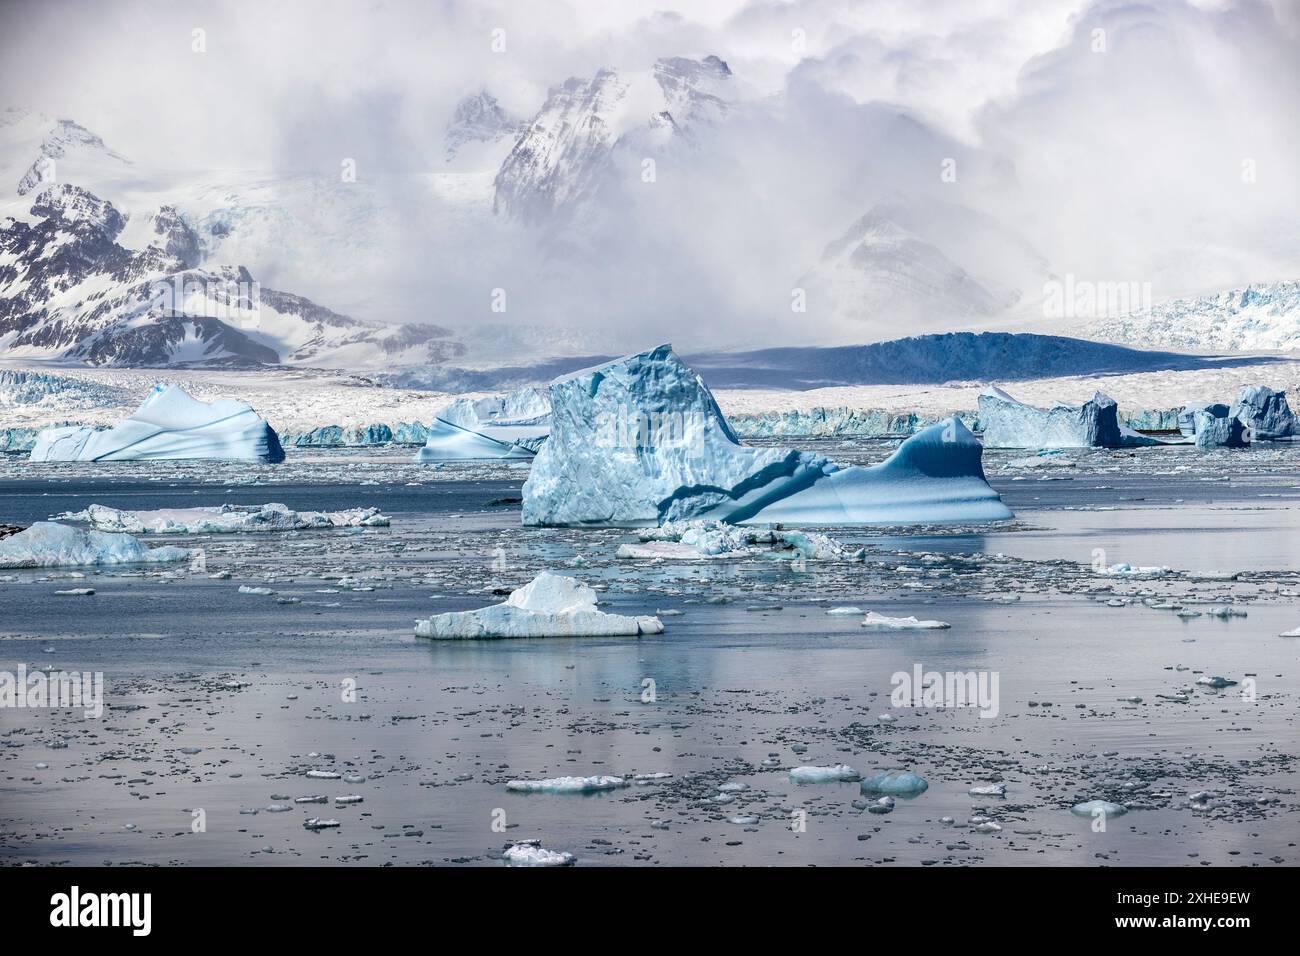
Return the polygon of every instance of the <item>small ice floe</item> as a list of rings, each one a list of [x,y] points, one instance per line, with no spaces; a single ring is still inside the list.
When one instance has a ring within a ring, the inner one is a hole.
[[[303,822],[304,828],[312,831],[332,828],[336,828],[340,826],[339,821],[332,819],[310,818]]]
[[[294,803],[299,804],[324,804],[329,802],[329,798],[325,795],[309,795],[300,797],[294,799]]]
[[[721,785],[717,788],[720,792],[727,793],[735,793],[744,792],[750,790],[749,785],[742,782],[733,781]]]
[[[179,752],[186,755],[194,755],[201,752],[201,748],[192,746],[180,747]]]
[[[653,772],[634,775],[632,779],[636,783],[646,784],[672,778],[673,774],[666,772]]]
[[[265,596],[275,594],[274,590],[269,587],[241,585],[238,590],[238,593],[245,594]]]
[[[1199,685],[1207,686],[1212,688],[1219,689],[1237,685],[1237,681],[1232,680],[1219,676],[1201,675],[1196,682]]]
[[[151,549],[131,535],[82,529],[52,522],[36,522],[23,531],[0,539],[0,569],[42,568],[53,567],[109,565],[140,563],[170,563],[188,560],[193,552],[187,549],[169,546]]]
[[[567,776],[534,781],[526,780],[511,780],[506,783],[507,790],[515,792],[563,794],[572,793],[587,793],[612,790],[629,786],[629,782],[618,776],[596,775],[587,777]]]
[[[512,845],[504,851],[502,858],[509,866],[541,867],[560,866],[569,866],[576,863],[576,857],[571,853],[546,849],[540,846],[540,841],[531,840]]]
[[[343,795],[333,797],[336,805],[347,805],[358,804],[364,802],[363,796],[359,795]]]
[[[1119,563],[1103,569],[1097,573],[1106,576],[1149,577],[1159,577],[1170,573],[1171,569],[1166,566],[1136,566],[1126,563]]]
[[[876,719],[878,723],[889,724],[896,722],[899,718],[895,715],[887,713],[882,713],[877,715]]]
[[[444,613],[415,623],[415,636],[437,639],[466,639],[571,636],[634,636],[663,633],[663,626],[657,617],[609,614],[596,609],[596,591],[574,578],[542,571],[531,583],[512,592],[505,602],[474,611]]]
[[[1157,699],[1181,703],[1187,703],[1191,700],[1188,695],[1181,693],[1175,693],[1170,695],[1162,694],[1156,694]]]
[[[861,615],[865,613],[861,608],[854,606],[842,606],[829,609],[824,613],[831,615]]]
[[[743,826],[753,826],[759,822],[759,817],[752,815],[737,815],[729,818],[729,822],[734,825]]]
[[[1234,607],[1233,606],[1217,606],[1207,609],[1206,613],[1212,616],[1224,619],[1235,617],[1247,617],[1247,611]]]
[[[1201,612],[1191,609],[1185,608],[1177,611],[1176,616],[1187,619],[1196,618],[1202,616]]]
[[[896,802],[894,797],[890,796],[883,796],[876,800],[869,803],[866,808],[869,813],[876,814],[887,814],[894,810]]]
[[[1127,808],[1122,805],[1098,799],[1094,799],[1073,806],[1070,812],[1076,816],[1091,818],[1102,815],[1108,818],[1122,815],[1128,812]]]
[[[830,766],[803,766],[790,769],[790,778],[792,782],[799,785],[838,782],[853,782],[861,779],[861,775],[850,766],[841,764]]]
[[[74,588],[70,589],[57,590],[53,593],[57,596],[90,596],[95,594],[94,588]]]
[[[386,527],[391,521],[376,508],[359,508],[336,512],[296,512],[280,502],[260,505],[242,505],[224,504],[219,506],[138,511],[123,510],[95,504],[80,512],[60,515],[60,519],[87,521],[98,531],[161,534],[186,534],[264,532],[333,528]]]
[[[1300,627],[1295,628],[1289,631],[1283,632],[1279,636],[1286,638],[1293,637],[1300,637]]]
[[[357,774],[346,774],[343,778],[344,782],[351,784],[356,784],[365,782],[366,778],[365,776]]]
[[[1002,797],[1006,795],[1006,788],[1005,784],[991,784],[972,787],[968,791],[969,796],[995,796]]]
[[[273,803],[268,805],[264,808],[266,812],[273,813],[289,812],[294,808],[290,805],[281,803]]]
[[[946,629],[950,628],[950,624],[936,620],[919,620],[914,616],[896,618],[883,615],[873,611],[868,613],[861,623],[862,627],[881,630],[915,630]]]
[[[882,794],[907,797],[919,795],[928,789],[928,782],[920,776],[910,771],[899,769],[891,769],[878,772],[862,780],[859,791],[864,794]]]
[[[840,561],[861,561],[865,553],[863,549],[849,549],[825,535],[794,530],[751,528],[716,520],[686,520],[668,522],[640,533],[640,543],[620,545],[615,555],[621,559],[706,560],[764,557],[768,558]]]
[[[977,824],[972,827],[973,832],[982,833],[996,833],[1001,832],[1002,828],[998,823],[986,819],[985,821]]]
[[[331,771],[311,770],[306,772],[305,776],[310,779],[336,780],[341,778],[341,774]]]

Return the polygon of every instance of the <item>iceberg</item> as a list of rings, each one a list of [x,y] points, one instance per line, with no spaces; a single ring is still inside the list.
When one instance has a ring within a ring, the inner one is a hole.
[[[1111,817],[1123,815],[1129,812],[1125,806],[1111,802],[1098,799],[1094,799],[1074,805],[1070,812],[1077,816],[1093,818],[1098,816]]]
[[[819,784],[837,782],[855,782],[861,779],[860,774],[852,767],[842,764],[830,766],[804,766],[793,768],[790,772],[790,778],[793,783],[800,785]]]
[[[415,636],[436,639],[466,639],[571,636],[634,636],[663,633],[663,626],[657,617],[608,614],[596,609],[596,592],[574,578],[542,571],[532,582],[512,592],[505,602],[474,611],[444,613],[415,623]]]
[[[575,855],[566,851],[553,851],[540,846],[538,841],[527,841],[510,846],[502,855],[507,865],[514,866],[542,867],[551,866],[569,866],[576,862]]]
[[[53,522],[37,522],[22,532],[0,539],[0,568],[6,569],[144,563],[169,563],[190,559],[192,552],[188,549],[170,546],[151,549],[132,535],[83,529]]]
[[[459,399],[437,413],[427,432],[426,443],[413,460],[421,462],[492,459],[531,459],[549,435],[550,401],[542,389],[528,388],[511,394],[474,400],[466,398]]]
[[[282,531],[329,528],[386,527],[391,521],[376,508],[363,508],[334,512],[297,512],[280,503],[247,506],[226,504],[216,507],[202,507],[140,511],[123,510],[92,503],[85,511],[58,515],[61,520],[88,521],[96,530],[156,534],[185,534]]]
[[[107,429],[84,426],[65,426],[42,430],[31,451],[31,461],[85,461],[195,459],[282,461],[285,456],[276,433],[248,404],[226,398],[206,404],[193,398],[177,385],[156,384],[139,408],[122,423]]]
[[[1243,388],[1229,412],[1230,418],[1239,419],[1248,428],[1253,439],[1266,441],[1293,440],[1300,438],[1300,425],[1290,409],[1284,391],[1276,391],[1266,386],[1248,386]]]
[[[990,386],[978,398],[978,420],[983,430],[984,446],[994,448],[1040,448],[1119,447],[1125,442],[1118,416],[1118,406],[1111,398],[1099,392],[1082,405],[1072,406],[1060,403],[1045,409],[1023,404],[1001,389]]]
[[[606,775],[595,775],[586,777],[568,776],[533,781],[519,779],[507,781],[507,790],[514,792],[563,794],[568,793],[588,793],[606,791],[628,787],[630,782],[621,777]]]
[[[1201,402],[1186,406],[1179,412],[1178,423],[1179,431],[1185,436],[1193,439],[1196,447],[1245,447],[1248,443],[1247,426],[1225,403]]]
[[[860,792],[864,794],[882,794],[906,797],[914,797],[928,790],[928,781],[913,772],[899,769],[892,769],[879,772],[863,780],[860,785]]]
[[[861,561],[866,553],[864,549],[849,550],[826,535],[810,532],[777,529],[762,529],[742,527],[714,520],[670,522],[657,528],[648,529],[640,534],[641,544],[621,544],[616,553],[617,558],[689,560],[767,557],[779,559],[832,560]]]
[[[868,613],[861,623],[862,627],[879,630],[922,630],[949,629],[951,625],[946,622],[935,620],[919,620],[914,616],[896,618],[883,615],[873,611]]]
[[[645,527],[686,520],[715,520],[733,524],[771,523],[844,525],[983,522],[1008,519],[1013,515],[984,479],[979,441],[956,417],[928,427],[906,440],[886,462],[869,467],[845,467],[819,455],[782,448],[742,447],[705,383],[665,345],[557,379],[550,385],[551,430],[523,487],[522,521],[525,526]]]

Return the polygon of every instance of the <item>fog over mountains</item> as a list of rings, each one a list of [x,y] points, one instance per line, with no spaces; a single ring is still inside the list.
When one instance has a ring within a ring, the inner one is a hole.
[[[1300,146],[1300,19],[1291,3],[1241,0],[1137,6],[1113,2],[957,3],[741,2],[529,5],[451,0],[432,9],[313,4],[310,43],[294,32],[307,7],[288,2],[252,22],[221,3],[192,10],[140,6],[147,18],[59,1],[21,11],[23,44],[4,40],[0,71],[13,109],[0,113],[0,358],[116,364],[281,364],[363,369],[453,365],[469,370],[631,350],[669,339],[688,354],[778,346],[849,345],[961,330],[993,329],[1081,334],[1177,349],[1291,348],[1300,339],[1293,284],[1300,271],[1300,192],[1291,158]],[[1084,283],[1142,283],[1155,304],[1147,317],[1045,315],[1043,284],[1067,276]],[[257,283],[261,305],[256,322],[229,313],[243,283]],[[157,283],[179,279],[197,292],[160,300]],[[14,38],[17,10],[0,11],[0,35]],[[1225,335],[1218,314],[1249,315]]]

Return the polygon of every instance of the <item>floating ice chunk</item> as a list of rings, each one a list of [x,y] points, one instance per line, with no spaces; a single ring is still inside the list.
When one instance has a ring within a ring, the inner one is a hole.
[[[1122,815],[1128,812],[1127,808],[1122,805],[1098,799],[1094,799],[1076,805],[1071,808],[1071,813],[1078,816],[1091,818],[1102,815],[1108,818]]]
[[[282,461],[285,456],[275,431],[247,404],[226,398],[206,403],[194,399],[177,385],[156,384],[139,408],[127,419],[110,429],[72,426],[46,429],[38,436],[29,459],[33,461],[83,461],[195,459]]]
[[[734,825],[743,826],[751,826],[759,823],[759,817],[752,815],[737,815],[729,818],[729,822]]]
[[[574,578],[543,571],[529,584],[512,592],[505,602],[482,609],[463,612],[449,612],[416,622],[415,634],[420,637],[439,639],[464,639],[565,636],[633,636],[662,633],[663,625],[656,617],[607,614],[596,609],[596,592]]]
[[[928,781],[913,772],[899,769],[891,769],[876,773],[862,780],[859,790],[864,794],[883,794],[907,797],[919,795],[928,789]]]
[[[742,447],[701,379],[667,345],[558,379],[550,387],[552,416],[551,435],[538,454],[523,489],[523,524],[530,525],[644,527],[688,519],[715,519],[735,524],[774,522],[833,525],[981,522],[1007,519],[1012,515],[983,477],[980,444],[955,417],[910,437],[887,462],[868,468],[840,466],[823,457],[790,449]]]
[[[1300,637],[1300,627],[1295,628],[1289,631],[1283,632],[1279,636],[1286,638],[1293,637]]]
[[[1033,448],[1120,447],[1123,443],[1118,417],[1118,407],[1112,399],[1099,392],[1082,405],[1072,406],[1059,403],[1047,409],[1038,408],[1018,401],[1001,389],[989,386],[978,398],[978,421],[983,430],[984,445],[990,448]]]
[[[1196,447],[1245,447],[1248,443],[1247,425],[1224,403],[1204,402],[1185,406],[1179,413],[1179,430],[1185,435],[1193,438]]]
[[[418,462],[494,459],[532,459],[549,434],[550,404],[544,389],[528,388],[511,394],[477,399],[459,399],[437,413],[429,429],[426,444],[413,459]]]
[[[238,590],[238,593],[262,596],[267,596],[275,593],[273,589],[260,586],[255,586],[241,585]]]
[[[188,549],[169,546],[151,549],[130,534],[86,530],[53,522],[37,522],[25,530],[0,540],[0,568],[25,568],[142,563],[170,563],[189,559],[193,553]]]
[[[968,791],[969,796],[997,796],[1001,797],[1006,795],[1006,788],[1005,784],[992,784],[972,787]]]
[[[1300,423],[1289,408],[1285,392],[1276,391],[1266,386],[1259,385],[1244,387],[1229,412],[1231,418],[1240,419],[1255,440],[1293,440],[1300,436]]]
[[[887,795],[869,803],[866,808],[869,813],[876,814],[885,814],[893,811],[896,804],[895,798]]]
[[[737,526],[716,520],[671,521],[659,527],[641,532],[641,544],[623,544],[618,548],[617,558],[657,558],[693,560],[727,558],[762,557],[820,560],[861,560],[865,553],[863,549],[849,550],[824,534],[775,528],[765,529]]]
[[[1218,618],[1225,619],[1236,617],[1248,617],[1248,612],[1239,608],[1228,606],[1215,606],[1208,609],[1205,613]]]
[[[1220,689],[1232,686],[1236,686],[1238,682],[1219,676],[1203,675],[1196,680],[1196,684],[1212,687],[1210,688]]]
[[[1164,576],[1172,570],[1166,566],[1136,566],[1126,563],[1119,563],[1103,569],[1097,573],[1107,576],[1127,576],[1150,577]]]
[[[361,508],[335,512],[297,512],[280,503],[248,506],[224,504],[217,507],[203,507],[146,511],[127,511],[92,503],[85,511],[60,515],[60,519],[89,521],[96,530],[160,534],[183,534],[279,531],[328,528],[369,527],[389,526],[390,519],[380,513],[377,508]]]
[[[804,766],[793,768],[790,772],[790,778],[792,782],[799,785],[828,783],[833,782],[853,782],[861,779],[860,774],[850,766],[841,764],[830,766]]]
[[[994,833],[1001,832],[1002,828],[1000,825],[992,821],[986,820],[977,824],[972,828],[974,832],[983,833]]]
[[[90,596],[95,594],[94,588],[75,588],[73,589],[57,590],[53,593],[57,596]]]
[[[824,613],[831,615],[861,615],[865,613],[861,608],[854,606],[842,606],[829,609]]]
[[[319,830],[340,827],[339,821],[332,819],[310,818],[303,822],[304,829],[313,830]]]
[[[585,777],[569,776],[532,781],[526,780],[512,780],[507,782],[507,790],[515,792],[563,794],[572,793],[586,793],[613,790],[629,786],[629,782],[622,777],[603,775]]]
[[[946,629],[950,628],[950,624],[936,620],[918,620],[915,616],[911,616],[898,618],[885,616],[873,611],[868,613],[861,623],[862,627],[880,630],[915,630]]]
[[[507,865],[533,867],[569,866],[576,863],[576,858],[572,853],[552,850],[541,847],[534,840],[510,846],[502,855]]]
[[[306,772],[305,776],[309,779],[322,779],[333,780],[340,779],[341,774],[331,771],[310,770]]]

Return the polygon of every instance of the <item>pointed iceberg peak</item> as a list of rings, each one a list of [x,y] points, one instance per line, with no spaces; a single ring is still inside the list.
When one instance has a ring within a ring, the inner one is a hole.
[[[106,429],[83,426],[56,427],[41,432],[30,455],[31,461],[83,461],[195,459],[244,460],[278,462],[285,458],[276,432],[248,404],[230,399],[219,399],[207,404],[192,397],[179,385],[161,382],[155,384],[137,410],[119,425]]]
[[[651,527],[669,521],[705,519],[729,522],[841,525],[975,522],[1001,520],[1013,516],[983,477],[978,440],[956,419],[942,422],[911,438],[888,461],[870,468],[844,467],[818,455],[781,448],[741,446],[704,381],[666,344],[557,379],[550,387],[552,414],[550,437],[537,456],[523,490],[523,520],[526,525]]]

